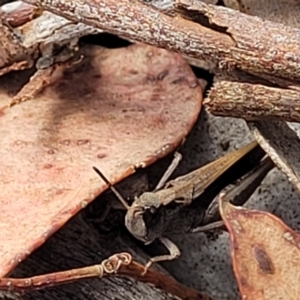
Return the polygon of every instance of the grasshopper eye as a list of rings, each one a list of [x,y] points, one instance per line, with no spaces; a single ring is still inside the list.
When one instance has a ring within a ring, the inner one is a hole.
[[[144,211],[143,212],[145,213],[156,214],[157,210],[158,210],[157,207],[156,207],[152,205],[149,205],[144,207]]]
[[[149,209],[150,213],[155,214],[157,212],[157,208],[154,206],[150,206]]]

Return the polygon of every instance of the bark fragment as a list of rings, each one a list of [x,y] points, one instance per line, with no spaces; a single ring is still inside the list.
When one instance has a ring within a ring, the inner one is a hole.
[[[260,84],[255,84],[248,82],[242,82],[226,80],[216,80],[207,97],[204,103],[210,113],[220,116],[241,117],[246,120],[261,120],[271,118],[275,118],[279,120],[294,122],[300,122],[300,91],[289,89],[283,89],[276,87],[272,87]]]

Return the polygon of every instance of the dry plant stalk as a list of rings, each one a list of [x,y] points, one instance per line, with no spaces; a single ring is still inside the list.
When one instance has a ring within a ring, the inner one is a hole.
[[[113,255],[107,259],[103,260],[100,264],[66,271],[58,272],[27,278],[18,279],[12,278],[0,278],[0,290],[19,291],[27,291],[33,289],[40,289],[46,287],[62,284],[69,283],[80,279],[93,278],[101,278],[105,276],[109,276],[113,274],[117,274],[119,270],[122,265],[127,265],[131,263],[132,259],[131,255],[125,252],[123,253],[118,253]]]
[[[156,271],[148,270],[145,275],[141,275],[144,270],[144,266],[132,260],[131,254],[125,252],[121,253],[117,253],[104,260],[99,264],[81,268],[31,277],[29,278],[0,278],[0,290],[5,291],[9,291],[26,292],[30,290],[43,288],[51,286],[55,286],[72,282],[82,279],[93,278],[102,278],[106,276],[124,276],[136,279],[136,280],[152,284],[158,288],[177,296],[182,299],[191,300],[210,300],[210,298],[193,289],[187,287],[179,283],[171,277]]]

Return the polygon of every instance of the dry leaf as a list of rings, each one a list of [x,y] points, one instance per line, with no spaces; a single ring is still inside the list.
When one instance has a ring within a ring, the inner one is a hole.
[[[242,208],[233,206],[220,196],[220,211],[224,222],[230,234],[231,244],[231,253],[234,271],[239,287],[242,299],[257,300],[285,299],[286,300],[299,299],[300,295],[300,291],[299,280],[297,275],[300,267],[300,235],[295,232],[285,224],[281,220],[270,213]]]
[[[82,48],[85,59],[66,71],[63,78],[51,87],[46,88],[36,99],[21,104],[9,109],[5,106],[9,101],[12,92],[19,89],[20,82],[24,81],[20,73],[7,75],[1,78],[0,87],[1,126],[0,161],[1,202],[0,221],[1,257],[0,276],[4,276],[41,244],[75,214],[84,207],[106,188],[105,184],[93,170],[92,165],[101,169],[111,182],[117,182],[134,172],[136,167],[144,167],[170,152],[183,140],[194,124],[201,108],[202,92],[192,71],[180,55],[140,44],[121,49],[108,50],[93,46]]]

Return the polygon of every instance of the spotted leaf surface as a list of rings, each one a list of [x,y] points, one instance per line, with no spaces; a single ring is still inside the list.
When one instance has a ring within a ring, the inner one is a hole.
[[[246,209],[239,207],[235,207],[227,202],[221,200],[220,205],[222,217],[230,234],[231,244],[231,253],[234,271],[239,287],[241,295],[241,299],[249,299],[263,300],[280,299],[291,300],[300,298],[299,274],[300,262],[300,235],[295,232],[274,215],[266,212]]]
[[[24,73],[9,74],[0,79],[0,187],[1,191],[0,200],[1,205],[0,214],[0,276],[4,276],[74,215],[107,188],[105,184],[93,170],[93,166],[99,168],[111,182],[115,183],[131,174],[139,167],[144,167],[173,150],[186,136],[194,124],[200,111],[202,100],[202,91],[193,73],[181,56],[159,49],[140,44],[124,48],[109,50],[96,46],[86,46],[80,49],[83,59],[63,72],[63,76],[34,99],[9,108],[7,106],[11,98],[29,77]]]

